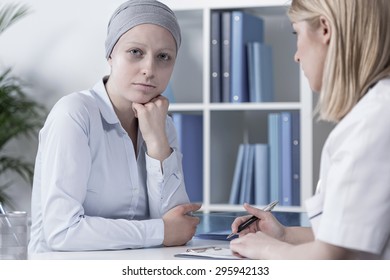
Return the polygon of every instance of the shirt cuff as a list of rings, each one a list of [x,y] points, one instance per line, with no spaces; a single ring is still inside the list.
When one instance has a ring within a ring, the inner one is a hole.
[[[176,173],[178,167],[177,162],[177,152],[173,149],[172,148],[172,152],[169,157],[165,159],[162,163],[162,169],[160,161],[151,157],[146,153],[145,152],[146,164],[147,172],[155,178],[158,178],[158,181],[163,181],[164,177],[167,178]]]
[[[145,226],[145,236],[144,247],[148,247],[160,245],[163,243],[164,237],[164,223],[162,219],[153,219],[149,220],[144,220],[143,222]]]

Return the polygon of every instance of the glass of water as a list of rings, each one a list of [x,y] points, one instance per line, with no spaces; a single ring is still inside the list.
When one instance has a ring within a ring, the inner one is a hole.
[[[27,213],[23,211],[10,211],[0,215],[0,259],[7,260],[23,260],[27,259],[28,231],[28,226]]]

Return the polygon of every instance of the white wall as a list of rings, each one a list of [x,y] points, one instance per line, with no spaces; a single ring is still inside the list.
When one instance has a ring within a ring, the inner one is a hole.
[[[104,44],[107,23],[113,11],[123,0],[104,1],[100,0],[65,0],[61,1],[51,0],[23,0],[19,1],[3,0],[0,5],[7,3],[24,3],[30,6],[31,13],[12,26],[0,36],[0,70],[13,66],[13,73],[23,79],[29,86],[26,90],[34,99],[44,104],[49,110],[60,97],[74,91],[90,88],[99,79],[109,71],[104,52]],[[16,209],[30,212],[30,199],[31,189],[24,181],[16,180],[10,191],[15,199]],[[314,131],[314,175],[317,177],[320,152],[325,138],[331,127],[329,125],[323,124]],[[36,153],[37,142],[35,138],[34,141],[24,140],[13,143],[7,148],[13,152],[34,161]]]
[[[68,0],[64,1],[48,0],[24,0],[18,1],[2,0],[0,6],[7,3],[16,3],[27,4],[30,8],[30,14],[20,20],[0,35],[0,72],[8,67],[13,67],[13,73],[23,79],[29,86],[26,90],[32,98],[44,104],[49,110],[60,97],[74,91],[90,88],[104,75],[108,74],[109,69],[104,55],[104,44],[107,23],[112,13],[122,0],[103,1],[99,0]],[[14,197],[16,208],[30,212],[30,187],[23,180],[14,180],[14,184],[10,189],[10,194]],[[7,149],[16,154],[34,161],[36,153],[37,141],[33,140],[23,140],[10,144]],[[2,181],[7,180],[11,178],[2,178]]]

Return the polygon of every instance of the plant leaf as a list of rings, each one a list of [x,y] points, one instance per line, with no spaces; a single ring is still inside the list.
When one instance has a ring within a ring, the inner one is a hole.
[[[14,204],[12,198],[5,192],[11,185],[11,183],[9,181],[8,183],[1,185],[0,186],[0,202],[7,205],[11,208],[14,208]]]
[[[5,156],[1,156],[3,157],[0,157],[0,174],[1,174],[9,170],[10,170],[17,173],[25,180],[30,183],[32,183],[34,166],[30,163],[23,161],[22,159]]]
[[[21,135],[29,137],[34,136],[36,132],[42,125],[44,119],[45,113],[43,106],[29,99],[23,91],[21,82],[17,78],[10,76],[10,68],[0,75],[0,151],[6,143],[12,139]]]
[[[0,12],[0,33],[4,32],[4,31],[14,23],[18,21],[19,19],[28,14],[29,10],[28,6],[17,4],[6,4],[1,7]]]

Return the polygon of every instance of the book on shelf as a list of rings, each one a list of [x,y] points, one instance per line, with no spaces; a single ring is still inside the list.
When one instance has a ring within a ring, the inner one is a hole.
[[[254,202],[254,184],[253,180],[254,156],[254,149],[253,145],[249,144],[245,144],[244,155],[243,166],[243,170],[241,184],[240,197],[239,204],[248,203],[253,204]]]
[[[268,149],[268,145],[266,144],[256,143],[258,144],[254,144],[254,203],[257,205],[265,205],[270,202],[269,197],[269,179],[268,181],[269,176],[268,172],[269,168]]]
[[[268,115],[269,159],[270,198],[271,201],[278,199],[281,206],[300,206],[300,120],[298,111],[294,111],[292,112],[288,112],[272,113]]]
[[[280,152],[281,140],[281,136],[280,113],[270,113],[268,116],[268,131],[269,157],[269,182],[270,190],[269,188],[270,201],[279,200],[281,181],[281,156]]]
[[[240,144],[237,154],[229,201],[230,204],[240,204],[247,203],[259,205],[266,205],[271,201],[278,200],[281,206],[300,206],[300,150],[299,111],[283,111],[268,114],[268,143]]]
[[[238,103],[245,102],[249,102],[249,92],[248,83],[246,46],[248,42],[263,42],[264,38],[264,27],[263,20],[260,18],[243,11],[232,11],[231,20],[231,69],[230,73],[231,89],[231,102]]]
[[[301,188],[300,179],[300,123],[300,116],[299,111],[294,111],[291,113],[292,123],[292,206],[300,206],[300,186]]]
[[[232,204],[240,204],[247,203],[261,205],[267,204],[269,200],[268,171],[268,145],[257,143],[255,144],[240,144],[238,151],[237,156],[229,203]]]
[[[245,148],[246,144],[240,144],[237,153],[234,172],[232,182],[230,195],[229,202],[231,204],[237,204],[239,203],[240,193],[240,188],[242,180],[243,166]]]
[[[265,44],[261,42],[249,42],[247,45],[247,58],[248,72],[249,94],[249,102],[269,102],[273,101],[274,97],[274,84],[273,67],[272,50],[271,46]]]
[[[282,166],[281,173],[282,177],[281,184],[280,200],[280,205],[285,206],[292,206],[292,127],[291,112],[280,112],[281,120],[281,160]]]
[[[211,103],[217,103],[221,102],[222,98],[221,93],[222,93],[221,82],[222,84],[221,71],[221,12],[215,10],[211,12],[211,27],[210,34],[211,38],[210,39],[211,43],[210,50],[210,83]]]
[[[187,193],[191,202],[199,202],[203,201],[203,117],[200,115],[185,114],[179,113],[174,113],[172,116],[177,132],[179,146],[183,155],[182,163],[184,179]]]
[[[231,11],[223,11],[221,17],[221,61],[222,81],[221,85],[222,93],[222,102],[226,103],[230,102],[231,90],[231,81],[230,83],[231,75],[231,21],[232,15]]]

